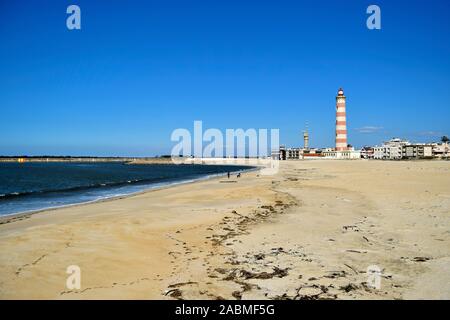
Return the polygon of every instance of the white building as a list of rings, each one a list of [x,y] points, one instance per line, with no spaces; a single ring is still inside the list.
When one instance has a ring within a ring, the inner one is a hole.
[[[433,150],[433,154],[435,157],[444,158],[449,158],[450,156],[450,144],[447,142],[443,143],[437,143],[432,145]]]
[[[420,144],[412,144],[410,145],[406,145],[402,146],[402,158],[407,159],[412,159],[431,158],[433,155],[433,149],[432,145]]]
[[[374,159],[386,159],[391,160],[398,159],[402,159],[402,147],[410,144],[408,141],[397,138],[393,138],[393,139],[383,143],[383,145],[374,147]]]
[[[369,146],[363,146],[365,147],[361,148],[361,158],[366,159],[373,159],[374,157],[374,148]]]
[[[272,154],[272,158],[275,158],[279,160],[290,160],[299,159],[301,158],[302,150],[301,148],[286,148],[283,144],[279,149],[278,151],[273,151]]]
[[[286,150],[285,148],[286,159],[300,159],[301,153],[301,149],[299,148],[287,148]]]
[[[326,159],[360,159],[361,157],[361,151],[359,150],[355,150],[351,147],[347,147],[347,150],[338,151],[333,149],[329,148],[322,150],[322,156]]]

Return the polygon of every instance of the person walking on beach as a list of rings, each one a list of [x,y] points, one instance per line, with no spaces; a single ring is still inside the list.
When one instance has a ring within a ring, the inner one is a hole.
[[[228,179],[230,179],[230,172],[227,173]]]

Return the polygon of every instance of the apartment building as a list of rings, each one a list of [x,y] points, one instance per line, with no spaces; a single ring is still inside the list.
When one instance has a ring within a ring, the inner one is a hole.
[[[405,159],[418,159],[429,158],[433,157],[433,149],[432,145],[418,144],[411,144],[409,145],[403,145],[402,148],[402,158]]]
[[[393,160],[398,159],[402,159],[402,150],[403,146],[411,144],[407,141],[399,138],[394,138],[386,142],[384,142],[382,146],[376,146],[375,145],[373,154],[375,159]]]

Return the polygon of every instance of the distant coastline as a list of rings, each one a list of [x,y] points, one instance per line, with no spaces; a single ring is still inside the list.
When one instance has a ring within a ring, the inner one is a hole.
[[[170,156],[152,157],[105,157],[83,156],[0,156],[0,162],[121,162],[138,164],[139,163],[166,164],[172,163]]]

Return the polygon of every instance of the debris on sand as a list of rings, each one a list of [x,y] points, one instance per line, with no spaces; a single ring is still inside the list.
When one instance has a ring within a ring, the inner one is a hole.
[[[257,260],[263,260],[265,258],[265,254],[261,253],[254,255],[254,258]]]
[[[233,291],[232,294],[232,296],[238,300],[241,300],[242,298],[242,293],[239,291]]]
[[[346,252],[357,253],[368,253],[366,251],[362,251],[353,249],[347,249]]]
[[[344,231],[350,231],[348,230],[358,232],[360,231],[358,227],[355,225],[345,225],[342,227]]]
[[[175,288],[180,287],[185,285],[196,284],[197,284],[197,282],[189,281],[187,282],[182,282],[169,285],[168,288]]]
[[[221,274],[226,274],[227,272],[227,270],[223,268],[216,268],[215,271]]]
[[[228,281],[235,281],[239,278],[242,278],[246,280],[251,279],[270,279],[275,277],[280,278],[282,278],[288,275],[288,270],[289,268],[282,269],[277,267],[274,267],[272,272],[267,272],[265,271],[256,273],[242,269],[241,270],[235,269],[230,272],[229,273],[223,280]]]
[[[328,274],[323,277],[333,279],[335,278],[346,277],[347,273],[343,270],[338,270],[340,271],[332,271]]]
[[[350,269],[356,274],[360,273],[353,267],[347,264],[343,264]]]
[[[308,300],[329,299],[334,299],[338,298],[334,295],[331,295],[327,294],[328,290],[328,288],[322,285],[318,285],[314,284],[313,285],[307,286],[302,286],[298,289],[297,290],[297,294],[294,298],[294,300]]]
[[[352,283],[350,283],[344,286],[341,286],[339,289],[344,291],[348,293],[348,292],[359,289],[359,286],[356,285]]]
[[[288,275],[288,268],[282,269],[277,267],[273,267],[273,272],[265,272],[255,273],[244,270],[241,270],[240,275],[242,277],[245,279],[270,279],[275,277],[282,278]]]
[[[271,211],[269,212],[274,212],[276,211],[272,205],[264,205],[260,207],[263,209],[265,209]]]
[[[278,255],[280,253],[285,253],[284,249],[281,247],[277,248],[272,248],[271,251],[272,249],[272,254],[274,255]]]
[[[431,259],[428,257],[415,257],[414,256],[413,261],[418,262],[425,262]]]
[[[418,262],[425,262],[430,260],[432,258],[427,257],[424,257],[419,256],[412,258],[406,257],[402,257],[399,259],[411,260],[409,261]]]
[[[182,298],[182,291],[179,289],[169,289],[171,290],[167,290],[164,295],[167,296],[169,296],[173,298],[181,300]]]

